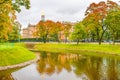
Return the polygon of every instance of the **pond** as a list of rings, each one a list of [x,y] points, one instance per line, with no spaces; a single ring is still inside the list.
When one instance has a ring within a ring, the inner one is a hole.
[[[55,53],[42,52],[39,54],[40,60],[35,63],[32,64],[22,68],[13,70],[1,71],[0,74],[0,80],[120,80],[120,62],[119,58],[111,57],[101,56],[103,57],[90,56],[78,54],[73,54]]]

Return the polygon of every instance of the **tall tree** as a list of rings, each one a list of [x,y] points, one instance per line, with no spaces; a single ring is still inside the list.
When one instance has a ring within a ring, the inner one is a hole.
[[[97,39],[99,43],[100,44],[101,44],[104,34],[106,32],[107,28],[107,25],[106,27],[104,21],[106,17],[108,12],[110,11],[108,10],[115,8],[117,5],[118,7],[118,4],[112,1],[110,1],[104,2],[102,1],[97,4],[95,3],[90,4],[90,5],[87,9],[85,13],[86,17],[86,18],[84,19],[86,23],[87,21],[90,22],[88,25],[87,23],[87,26],[92,25],[90,26],[94,28],[91,28],[95,30],[96,37],[97,35]],[[89,19],[91,19],[92,18],[91,22]],[[94,22],[94,23],[90,23],[92,22]]]
[[[53,27],[51,37],[54,38],[55,41],[60,42],[61,41],[60,38],[60,33],[63,29],[63,24],[62,23],[58,21],[59,22],[55,22],[55,25]]]
[[[115,44],[116,37],[118,40],[118,34],[120,36],[119,34],[120,30],[120,9],[114,9],[112,10],[108,13],[108,14],[106,18],[105,23],[108,27],[111,34],[111,37],[113,41],[113,44]]]
[[[16,21],[17,22],[14,22],[12,30],[10,34],[9,35],[9,40],[16,40],[14,41],[20,40],[20,36],[21,24],[20,23]]]
[[[38,36],[42,37],[44,43],[46,43],[46,42],[50,37],[52,35],[55,33],[55,28],[53,27],[57,26],[54,24],[56,23],[50,20],[46,20],[48,21],[41,21],[36,25],[37,29],[36,27]]]
[[[71,38],[72,40],[76,40],[77,42],[78,45],[79,43],[79,41],[83,39],[85,39],[86,35],[85,31],[84,27],[85,28],[83,24],[81,23],[83,22],[78,22],[80,23],[76,23],[73,28],[73,33],[71,34]]]
[[[38,36],[42,37],[44,43],[46,43],[47,36],[48,34],[46,29],[45,22],[41,21],[36,25],[36,28],[37,32],[36,32]]]
[[[84,18],[85,19],[81,22],[85,25],[86,36],[88,36],[86,38],[88,42],[89,40],[90,42],[91,36],[94,42],[97,38],[98,40],[97,35],[97,34],[99,30],[99,27],[101,30],[99,23],[95,18],[95,16],[96,15],[92,14],[88,17]]]
[[[12,31],[12,27],[15,19],[16,19],[15,13],[17,12],[15,11],[20,12],[21,11],[20,6],[25,6],[28,10],[30,7],[30,1],[28,0],[0,0],[0,40],[3,40],[1,41],[9,39],[8,38],[8,34]]]

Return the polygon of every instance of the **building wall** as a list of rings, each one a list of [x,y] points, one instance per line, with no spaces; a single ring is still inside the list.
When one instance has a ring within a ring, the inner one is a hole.
[[[38,36],[34,36],[35,31],[36,33],[36,29],[35,25],[33,25],[29,24],[28,27],[22,30],[22,38],[38,38]],[[60,31],[58,34],[59,40],[63,41],[63,43],[66,39],[65,34],[64,36],[64,31]],[[72,25],[72,27],[69,32],[73,32],[73,23],[71,23]],[[68,37],[67,38],[68,40]]]
[[[32,34],[34,34],[36,30],[35,25],[33,25],[29,24],[28,27],[22,30],[22,38],[37,38]]]

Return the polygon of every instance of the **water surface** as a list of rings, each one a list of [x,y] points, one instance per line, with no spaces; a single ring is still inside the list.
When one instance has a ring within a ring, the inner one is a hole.
[[[111,57],[101,56],[103,57],[89,56],[78,54],[73,54],[57,53],[53,53],[41,52],[39,56],[40,58],[40,60],[35,63],[32,64],[27,66],[20,69],[11,70],[3,71],[0,72],[0,80],[120,80],[120,62],[119,58]]]

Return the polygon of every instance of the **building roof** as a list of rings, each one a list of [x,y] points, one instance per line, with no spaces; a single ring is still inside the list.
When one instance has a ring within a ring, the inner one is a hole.
[[[28,26],[29,27],[34,27],[36,26],[29,23]]]

